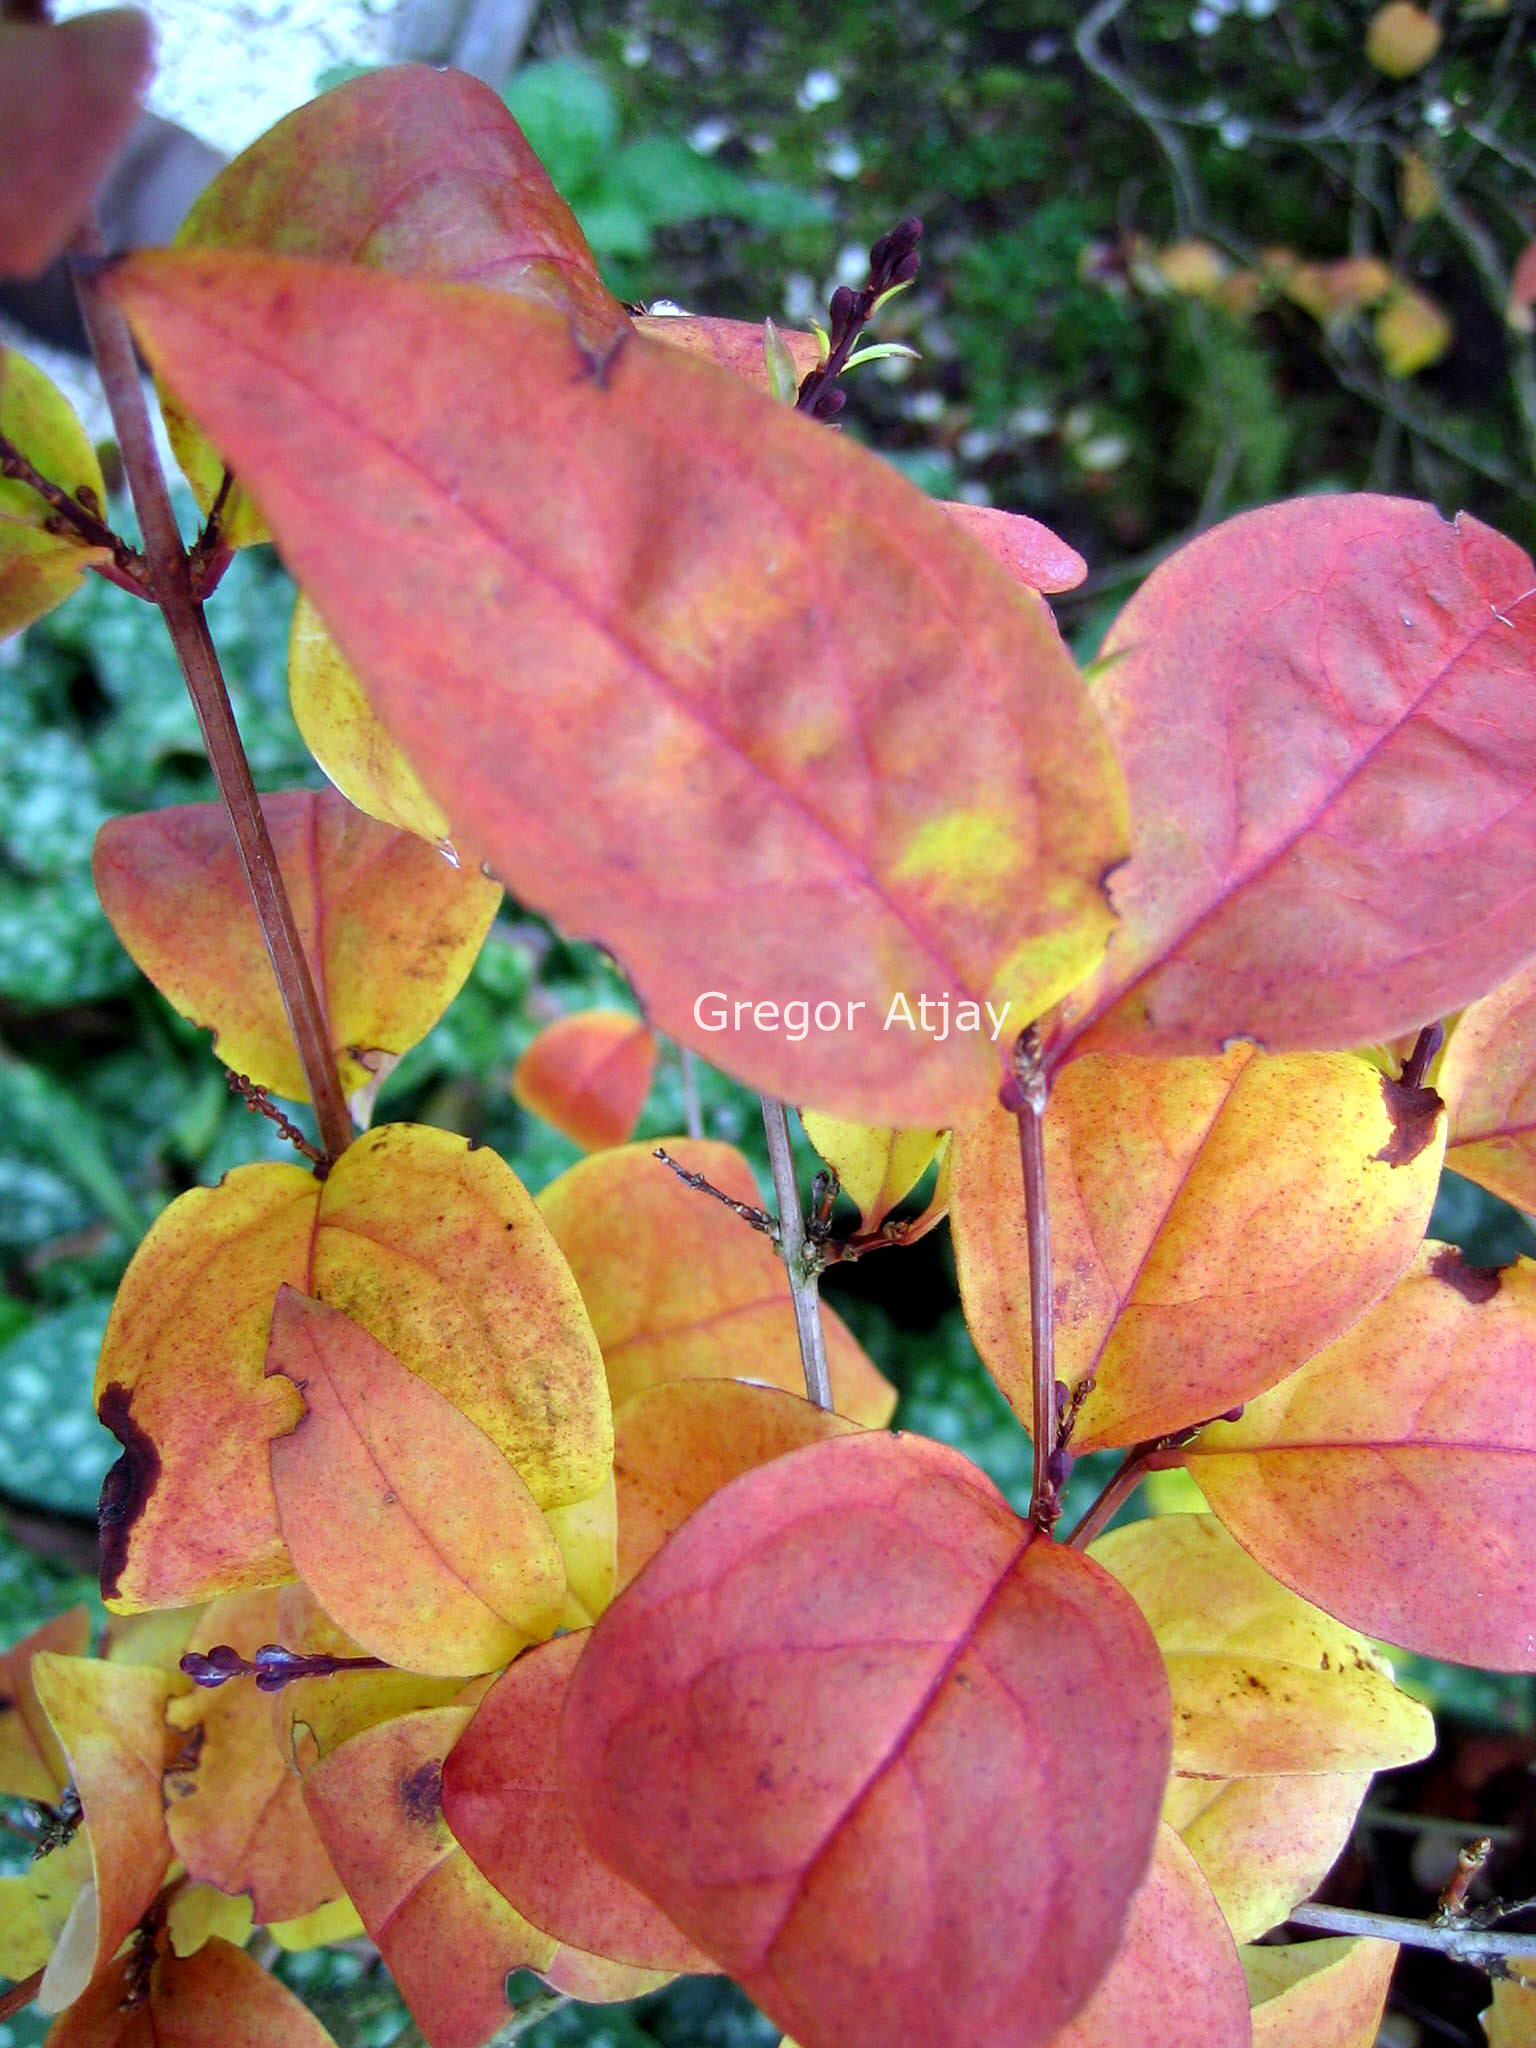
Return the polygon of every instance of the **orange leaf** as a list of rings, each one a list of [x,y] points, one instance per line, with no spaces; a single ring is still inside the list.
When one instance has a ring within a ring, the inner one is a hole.
[[[1156,1652],[1133,1608],[1088,1559],[1035,1536],[966,1460],[931,1441],[867,1432],[814,1444],[735,1480],[700,1509],[601,1619],[571,1682],[563,1723],[562,1771],[570,1804],[593,1852],[648,1895],[806,2048],[857,2048],[899,2040],[1047,2042],[1107,1969],[1152,1847],[1167,1758],[1166,1697]]]
[[[37,2001],[43,2011],[54,2015],[69,2006],[112,1958],[157,1894],[173,1855],[162,1811],[161,1780],[166,1748],[165,1714],[168,1698],[181,1682],[165,1672],[40,1651],[32,1661],[36,1693],[68,1762],[89,1837],[92,1877],[77,1899],[48,1968]]]
[[[500,902],[500,888],[477,873],[462,872],[413,834],[382,826],[327,788],[264,796],[261,804],[323,1004],[343,1089],[350,1095],[376,1088],[380,1077],[435,1024],[468,975]],[[202,803],[109,820],[98,835],[92,868],[103,907],[133,959],[182,1013],[214,1032],[217,1053],[233,1070],[290,1099],[308,1100],[308,1091],[224,808]]]
[[[304,1808],[298,1777],[274,1736],[273,1700],[248,1681],[237,1681],[213,1690],[194,1689],[170,1701],[167,1718],[174,1735],[164,1781],[169,1838],[190,1875],[230,1894],[247,1894],[257,1922],[298,1918],[341,1896],[342,1886]],[[279,1593],[273,1589],[230,1596],[207,1605],[190,1645],[201,1652],[226,1643],[248,1659],[263,1645],[283,1640],[278,1618]]]
[[[780,1388],[732,1380],[699,1379],[661,1382],[630,1397],[615,1416],[615,1468],[619,1505],[619,1587],[627,1585],[681,1524],[714,1493],[738,1475],[822,1438],[849,1433],[856,1425]]]
[[[1531,953],[1536,907],[1536,695],[1528,685],[1536,650],[1536,571],[1521,550],[1469,517],[1446,523],[1430,506],[1368,495],[1309,498],[1239,515],[1181,549],[1151,575],[1110,632],[1095,697],[1118,745],[1131,791],[1134,854],[1110,885],[1122,922],[1101,975],[1059,1014],[1054,1049],[1207,1053],[1242,1035],[1280,1052],[1382,1041],[1460,1006],[1494,986]]]
[[[1365,1640],[1270,1577],[1210,1515],[1177,1514],[1124,1525],[1096,1541],[1090,1554],[1135,1598],[1163,1654],[1173,1697],[1173,1766],[1176,1772],[1220,1777],[1372,1770],[1419,1760],[1435,1746],[1430,1711],[1394,1685],[1390,1667]]]
[[[1241,1952],[1252,2004],[1253,2048],[1375,2048],[1398,1951],[1397,1944],[1372,1938],[1328,1939],[1280,1947],[1246,1948]]]
[[[47,523],[54,515],[48,502],[25,482],[0,477],[0,637],[13,633],[55,607],[75,590],[86,568],[108,559],[106,550],[92,547],[70,532],[49,532]],[[107,495],[98,458],[84,429],[63,394],[28,359],[0,346],[0,430],[46,479],[73,493],[84,488],[104,507]],[[3,79],[5,37],[23,32],[0,25],[0,75]]]
[[[1488,2048],[1532,2048],[1536,2041],[1536,1986],[1522,1978],[1511,1978],[1494,1981],[1491,2006],[1480,2015]],[[1517,1971],[1521,1965],[1515,1960],[1513,1966]]]
[[[118,8],[89,14],[59,25],[19,21],[0,22],[0,132],[6,137],[3,173],[0,177],[0,276],[34,276],[60,253],[88,212],[98,186],[137,118],[139,99],[152,73],[153,32],[148,18],[134,9]]]
[[[1437,1190],[1445,1127],[1434,1092],[1405,1089],[1353,1054],[1313,1054],[1268,1059],[1241,1045],[1213,1060],[1161,1060],[1089,1055],[1061,1071],[1044,1128],[1054,1247],[1057,1374],[1072,1389],[1093,1383],[1073,1431],[1074,1450],[1127,1444],[1204,1421],[1271,1386],[1346,1326],[1405,1270],[1421,1242]],[[1030,1414],[1029,1270],[1015,1118],[999,1110],[955,1136],[950,1190],[957,1263],[968,1323],[989,1369],[1024,1418]]]
[[[714,1200],[685,1186],[644,1144],[595,1154],[550,1184],[538,1198],[539,1209],[577,1278],[603,1354],[615,1406],[647,1387],[667,1380],[750,1378],[802,1393],[806,1385],[789,1304],[788,1274],[767,1240]],[[833,1311],[823,1310],[833,1388],[838,1411],[874,1427],[890,1419],[896,1394]],[[718,1141],[667,1139],[668,1154],[734,1198],[755,1206],[760,1198],[750,1167],[740,1153]]]
[[[570,313],[587,345],[601,348],[626,326],[624,311],[607,291],[577,222],[497,93],[467,73],[412,65],[377,71],[346,81],[278,122],[222,171],[192,208],[176,240],[184,249],[268,251],[513,293]],[[206,512],[220,483],[222,466],[173,398],[165,405],[173,446]],[[239,484],[226,511],[225,537],[241,546],[269,538],[260,513]]]
[[[590,1152],[621,1145],[630,1137],[648,1099],[657,1057],[657,1043],[643,1022],[627,1011],[593,1009],[568,1015],[545,1027],[527,1048],[514,1073],[511,1089],[518,1102]]]
[[[330,2035],[291,1991],[259,1964],[225,1939],[213,1938],[185,1959],[162,1955],[150,1974],[147,1999],[130,1997],[136,1957],[131,1953],[119,1960],[50,2031],[47,2048],[212,2048],[335,2048]]]
[[[1050,2040],[1049,2048],[1146,2048],[1150,2013],[1156,2012],[1156,2048],[1250,2048],[1250,2025],[1246,1981],[1232,1938],[1197,1864],[1172,1828],[1160,1827],[1152,1863],[1131,1901],[1123,1941],[1105,1977],[1074,2019]]]
[[[283,1534],[300,1575],[329,1613],[369,1651],[391,1664],[431,1675],[473,1675],[503,1666],[525,1643],[550,1635],[559,1620],[566,1580],[556,1542],[528,1487],[495,1444],[443,1395],[405,1368],[360,1325],[285,1286],[273,1314],[266,1372],[290,1378],[303,1394],[306,1412],[293,1431],[271,1444],[272,1476]]]
[[[999,1070],[979,1006],[992,1000],[1021,1024],[1080,980],[1101,954],[1110,922],[1100,880],[1125,843],[1117,773],[1075,670],[1043,608],[890,466],[685,352],[633,335],[604,359],[574,342],[566,320],[524,301],[272,258],[166,253],[127,259],[109,283],[156,361],[259,496],[287,558],[458,839],[479,850],[521,898],[618,953],[654,1023],[760,1086],[863,1122],[944,1126],[992,1092]],[[897,996],[976,1005],[974,1029],[883,1028]],[[842,1027],[791,1040],[783,1008],[810,999],[842,1008]],[[696,1010],[708,992],[757,1006],[715,1032]]]
[[[357,1735],[310,1769],[303,1780],[306,1802],[370,1934],[431,2048],[479,2048],[510,2017],[504,1989],[507,1975],[518,1968],[542,1969],[557,1954],[557,1942],[529,1925],[478,1871],[450,1832],[441,1807],[443,1762],[471,1715],[472,1701],[396,1718]]]
[[[1455,1024],[1440,1067],[1438,1081],[1451,1111],[1447,1165],[1521,1208],[1536,1214],[1536,964],[1534,960],[1465,1012]]]
[[[454,1835],[489,1881],[539,1928],[587,1952],[653,1971],[712,1971],[714,1964],[670,1922],[658,1906],[595,1857],[577,1829],[561,1785],[558,1767],[560,1719],[572,1671],[586,1646],[587,1634],[576,1632],[522,1655],[493,1685],[443,1766],[443,1811]]]
[[[1182,1454],[1216,1513],[1248,1551],[1283,1583],[1372,1635],[1433,1656],[1497,1669],[1536,1670],[1536,1260],[1497,1272],[1468,1266],[1455,1248],[1431,1243],[1392,1292],[1337,1341],[1248,1407],[1240,1422],[1215,1426]]]
[[[1447,314],[1428,294],[1415,287],[1399,283],[1372,320],[1372,336],[1388,375],[1398,379],[1411,376],[1441,360],[1454,340],[1454,328]]]
[[[36,1693],[31,1670],[32,1658],[37,1651],[50,1651],[71,1657],[84,1656],[91,1638],[90,1610],[79,1605],[43,1623],[0,1656],[0,1794],[32,1800],[53,1801],[67,1778],[67,1763]]]

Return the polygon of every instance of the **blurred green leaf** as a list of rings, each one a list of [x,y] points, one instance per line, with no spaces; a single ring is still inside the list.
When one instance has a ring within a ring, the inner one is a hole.
[[[0,1398],[7,1425],[0,1437],[0,1488],[49,1509],[94,1516],[101,1481],[120,1450],[114,1438],[94,1418],[92,1396],[94,1373],[112,1299],[102,1296],[79,1301],[34,1321],[0,1348]]]
[[[571,202],[595,179],[618,145],[620,110],[611,89],[593,68],[569,58],[526,65],[515,74],[502,97],[561,193]]]

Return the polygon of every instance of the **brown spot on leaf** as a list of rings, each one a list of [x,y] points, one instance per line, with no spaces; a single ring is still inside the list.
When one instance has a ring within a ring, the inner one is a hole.
[[[442,1786],[442,1766],[439,1760],[429,1760],[403,1778],[399,1790],[400,1805],[407,1819],[421,1825],[430,1825],[436,1822],[441,1810]]]
[[[104,1390],[98,1404],[98,1417],[123,1446],[123,1452],[103,1479],[98,1510],[101,1593],[105,1600],[117,1597],[132,1532],[159,1480],[162,1462],[157,1446],[131,1416],[131,1391],[116,1381]]]
[[[1481,1304],[1493,1298],[1500,1290],[1503,1268],[1476,1266],[1467,1262],[1459,1248],[1452,1245],[1445,1245],[1431,1258],[1430,1271],[1434,1276],[1452,1287],[1470,1303]]]
[[[1404,1166],[1420,1155],[1434,1140],[1439,1115],[1443,1107],[1442,1099],[1433,1087],[1411,1085],[1384,1075],[1381,1082],[1384,1105],[1392,1128],[1388,1143],[1374,1155],[1375,1160],[1393,1167]]]

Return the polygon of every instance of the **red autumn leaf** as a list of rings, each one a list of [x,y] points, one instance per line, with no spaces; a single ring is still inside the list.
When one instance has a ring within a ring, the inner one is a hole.
[[[473,1700],[406,1715],[358,1733],[305,1773],[304,1798],[369,1932],[430,2048],[479,2048],[509,2019],[504,1980],[513,1969],[543,1969],[558,1953],[555,1941],[527,1923],[478,1871],[452,1835],[441,1808],[443,1761],[469,1720]]]
[[[1438,1186],[1445,1123],[1435,1093],[1406,1089],[1354,1054],[1262,1055],[1240,1045],[1211,1060],[1086,1056],[1063,1069],[1053,1087],[1044,1140],[1052,1217],[1057,1376],[1083,1399],[1073,1431],[1074,1450],[1124,1445],[1203,1422],[1264,1390],[1331,1340],[1400,1277],[1421,1244]],[[1031,1413],[1029,1266],[1016,1119],[998,1108],[954,1136],[951,1193],[957,1265],[968,1324],[987,1365],[1021,1416]]]
[[[463,72],[413,65],[377,70],[346,81],[280,120],[223,170],[194,205],[176,238],[178,248],[259,251],[347,264],[526,296],[571,315],[586,346],[602,348],[627,326],[623,309],[607,290],[579,226],[502,100],[487,84]],[[220,484],[222,465],[173,398],[165,405],[173,444],[206,512]],[[239,546],[268,538],[263,518],[238,484],[225,508],[224,536]]]
[[[1248,1992],[1241,1962],[1218,1905],[1195,1860],[1174,1831],[1165,1825],[1159,1829],[1153,1860],[1130,1905],[1123,1942],[1108,1971],[1084,2007],[1049,2043],[1049,2048],[1147,2048],[1149,2013],[1156,2012],[1156,2048],[1251,2048]]]
[[[712,316],[643,314],[634,318],[637,331],[672,346],[703,357],[767,393],[771,389],[765,361],[765,330],[761,324]],[[791,358],[797,378],[802,379],[820,361],[820,343],[814,334],[776,326],[777,335]]]
[[[755,1379],[803,1393],[804,1371],[795,1335],[786,1270],[767,1240],[719,1203],[687,1186],[643,1143],[595,1154],[552,1182],[538,1197],[539,1210],[574,1274],[603,1352],[611,1396],[616,1407],[647,1386],[681,1379]],[[823,1310],[832,1387],[837,1411],[867,1425],[883,1425],[895,1408],[895,1392],[834,1311]],[[736,1200],[755,1206],[760,1198],[750,1165],[736,1149],[715,1141],[675,1138],[665,1144],[670,1156]]]
[[[1452,1119],[1445,1164],[1526,1211],[1536,1214],[1536,963],[1534,959],[1456,1020],[1436,1079],[1449,1104]]]
[[[1239,1422],[1214,1426],[1182,1455],[1220,1520],[1266,1570],[1319,1606],[1371,1635],[1431,1656],[1503,1670],[1536,1669],[1536,1260],[1497,1271],[1468,1266],[1454,1247],[1430,1243],[1405,1278],[1341,1338],[1248,1407]]]
[[[526,1652],[496,1681],[445,1762],[442,1789],[444,1815],[455,1836],[491,1884],[537,1927],[587,1952],[655,1971],[711,1971],[714,1963],[668,1921],[661,1909],[593,1855],[571,1816],[558,1770],[560,1719],[570,1677],[588,1641],[580,1631]]]
[[[849,1433],[856,1425],[786,1390],[741,1380],[695,1379],[660,1382],[630,1397],[615,1414],[615,1474],[618,1496],[618,1586],[626,1586],[678,1527],[717,1490],[741,1474],[822,1438]]]
[[[1125,844],[1117,774],[1079,678],[1043,608],[890,466],[684,352],[631,335],[603,361],[576,345],[565,319],[523,301],[314,264],[194,252],[128,258],[109,283],[153,358],[258,495],[289,562],[453,830],[527,901],[619,954],[655,1024],[763,1087],[863,1122],[947,1126],[993,1092],[999,1059],[983,1028],[935,1035],[886,1022],[896,996],[1004,1004],[1020,1024],[1077,983],[1099,958],[1110,922],[1100,881]],[[796,1040],[762,1018],[808,997],[843,1006],[844,1027]],[[712,1033],[695,1009],[710,990],[758,1007]]]
[[[274,1308],[266,1371],[294,1381],[306,1411],[292,1431],[271,1443],[271,1468],[281,1527],[296,1569],[322,1606],[370,1652],[399,1667],[434,1675],[472,1675],[502,1666],[531,1640],[544,1639],[558,1625],[565,1592],[565,1572],[553,1534],[529,1487],[495,1443],[445,1396],[409,1370],[360,1325],[285,1285]]]
[[[1081,555],[1044,524],[1025,515],[990,507],[945,501],[943,509],[965,531],[1026,586],[1042,593],[1057,593],[1073,589],[1085,580],[1089,568]]]
[[[91,1878],[77,1898],[46,1973],[37,2001],[44,2012],[58,2013],[71,2004],[110,1961],[158,1893],[172,1854],[162,1808],[161,1781],[166,1749],[165,1711],[169,1696],[183,1682],[167,1672],[42,1651],[33,1657],[32,1676],[38,1697],[68,1763],[89,1838]]]
[[[186,1959],[163,1953],[151,1968],[143,1996],[135,1980],[138,1958],[130,1950],[52,2027],[47,2048],[214,2048],[334,2048],[332,2037],[292,1992],[258,1962],[224,1939],[212,1938]]]
[[[1383,1041],[1476,998],[1510,973],[1536,946],[1536,572],[1520,549],[1469,517],[1446,523],[1429,505],[1367,495],[1308,498],[1239,515],[1180,550],[1151,575],[1110,633],[1094,693],[1125,765],[1134,818],[1132,858],[1110,884],[1122,921],[1100,974],[1061,1009],[1054,1048],[1180,1054],[1214,1051],[1238,1035],[1278,1052]]]
[[[148,17],[130,8],[114,8],[55,25],[20,21],[0,23],[0,130],[6,141],[0,176],[0,276],[34,276],[61,251],[90,209],[97,187],[136,120],[139,100],[153,70],[153,32]]]
[[[648,1099],[659,1048],[645,1024],[629,1012],[595,1009],[569,1014],[546,1027],[527,1048],[513,1076],[512,1090],[521,1105],[557,1128],[588,1152],[621,1145],[630,1137]]]
[[[230,1894],[247,1893],[257,1922],[298,1918],[341,1896],[342,1886],[304,1807],[298,1775],[275,1736],[272,1698],[245,1680],[211,1690],[193,1689],[170,1701],[171,1748],[164,1781],[166,1816],[171,1842],[190,1875]],[[262,1645],[283,1640],[278,1618],[279,1592],[269,1589],[211,1601],[200,1617],[189,1647],[201,1652],[227,1644],[249,1660]]]
[[[501,899],[498,887],[477,873],[462,872],[419,838],[366,817],[332,788],[265,795],[261,803],[326,1015],[344,1092],[368,1091],[436,1022],[467,976]],[[181,1012],[215,1032],[216,1051],[232,1069],[291,1099],[308,1100],[307,1086],[223,805],[215,803],[172,807],[110,820],[97,836],[92,870],[105,912],[134,960]]]
[[[973,1466],[940,1444],[870,1432],[814,1444],[735,1480],[692,1517],[599,1622],[570,1686],[563,1725],[562,1771],[570,1804],[593,1852],[642,1890],[806,2048],[885,2048],[894,2039],[1047,2042],[1107,1969],[1152,1847],[1169,1754],[1168,1703],[1159,1656],[1137,1613],[1114,1584],[1080,1553],[1035,1537]]]
[[[1510,327],[1519,333],[1529,333],[1536,329],[1536,272],[1536,239],[1526,244],[1516,262],[1512,273],[1506,310],[1506,319]]]

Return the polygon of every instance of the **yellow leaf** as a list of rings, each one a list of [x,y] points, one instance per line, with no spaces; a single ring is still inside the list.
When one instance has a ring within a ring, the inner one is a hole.
[[[311,601],[301,591],[295,609],[289,647],[289,694],[295,723],[319,766],[339,791],[362,812],[441,847],[448,840],[448,822],[377,717],[356,674],[344,660]]]
[[[1389,376],[1403,379],[1436,363],[1445,355],[1455,335],[1451,321],[1429,295],[1412,286],[1399,284],[1377,313],[1373,323],[1373,339]]]
[[[1408,78],[1423,69],[1438,52],[1444,32],[1434,17],[1411,0],[1390,0],[1373,15],[1367,30],[1366,54],[1370,62],[1387,76],[1396,79]]]
[[[1367,1771],[1222,1779],[1173,1777],[1163,1815],[1177,1829],[1199,1864],[1237,1941],[1251,1941],[1285,1920],[1295,1904],[1311,1896],[1344,1848],[1372,1777]]]
[[[807,1110],[800,1116],[806,1135],[822,1158],[837,1174],[843,1191],[859,1208],[861,1233],[877,1231],[889,1213],[910,1193],[936,1158],[946,1133],[935,1130],[901,1130],[850,1123]]]
[[[1244,1948],[1240,1951],[1252,2004],[1253,2048],[1374,2048],[1398,1951],[1397,1944],[1369,1938],[1329,1938],[1281,1947]]]
[[[1395,1686],[1389,1666],[1368,1641],[1268,1577],[1211,1516],[1175,1515],[1130,1524],[1099,1539],[1089,1554],[1119,1579],[1142,1609],[1163,1653],[1173,1695],[1174,1771],[1227,1777],[1371,1770],[1407,1763],[1429,1753],[1435,1741],[1430,1711]]]
[[[47,501],[27,483],[0,476],[0,637],[13,633],[55,607],[71,594],[90,565],[110,559],[107,549],[96,548],[71,535],[48,533],[44,523],[53,515]],[[65,397],[35,365],[0,346],[0,430],[47,480],[73,495],[83,487],[94,493],[98,510],[106,508],[106,484],[90,441]]]

